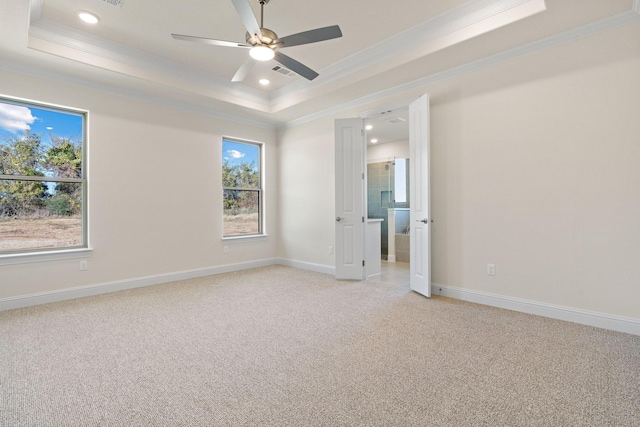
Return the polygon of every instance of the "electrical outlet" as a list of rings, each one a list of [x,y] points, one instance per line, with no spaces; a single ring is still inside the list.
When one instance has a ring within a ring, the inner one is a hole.
[[[334,253],[334,249],[332,245],[329,245],[328,249],[329,253],[329,254],[333,254]]]
[[[80,263],[80,271],[86,271],[88,268],[88,261],[86,260],[81,260]]]
[[[490,275],[495,275],[495,264],[487,264],[487,274]]]
[[[224,254],[228,254],[229,252],[229,247],[225,245],[224,247],[223,245],[223,252]]]

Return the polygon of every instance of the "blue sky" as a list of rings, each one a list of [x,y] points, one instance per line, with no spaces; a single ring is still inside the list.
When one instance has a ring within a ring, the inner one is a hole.
[[[259,158],[259,146],[252,144],[235,143],[227,140],[223,140],[223,147],[222,151],[223,159],[228,160],[231,165],[245,163],[255,162],[255,166],[259,166],[258,156]]]
[[[0,101],[0,142],[4,141],[6,137],[9,137],[20,134],[26,130],[43,135],[43,142],[46,144],[49,140],[48,135],[53,134],[62,137],[66,137],[76,141],[82,138],[82,116],[42,109],[6,103]]]

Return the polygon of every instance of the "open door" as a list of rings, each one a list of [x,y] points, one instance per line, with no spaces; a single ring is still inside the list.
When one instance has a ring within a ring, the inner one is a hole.
[[[336,279],[361,280],[365,279],[364,253],[365,241],[364,231],[365,191],[364,167],[365,161],[365,147],[363,119],[337,119],[335,123],[335,221]]]
[[[411,166],[410,171],[410,283],[411,289],[427,297],[431,297],[431,258],[430,254],[431,246],[430,185],[430,162],[429,95],[424,95],[409,105],[409,119],[410,133],[409,138]]]

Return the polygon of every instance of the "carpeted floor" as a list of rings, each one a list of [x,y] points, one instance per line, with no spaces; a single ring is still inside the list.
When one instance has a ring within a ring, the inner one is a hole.
[[[336,282],[331,276],[282,266],[273,266],[0,313],[0,426],[640,426],[640,337],[437,297],[428,299],[409,291],[407,286],[380,281]]]

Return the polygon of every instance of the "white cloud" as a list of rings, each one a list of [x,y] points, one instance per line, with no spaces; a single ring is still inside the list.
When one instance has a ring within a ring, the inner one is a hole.
[[[239,159],[244,157],[246,153],[242,153],[236,150],[227,150],[227,152],[231,158],[235,159]]]
[[[29,130],[31,124],[37,119],[31,113],[30,109],[26,107],[0,103],[0,129],[2,129],[14,133],[18,131]]]

